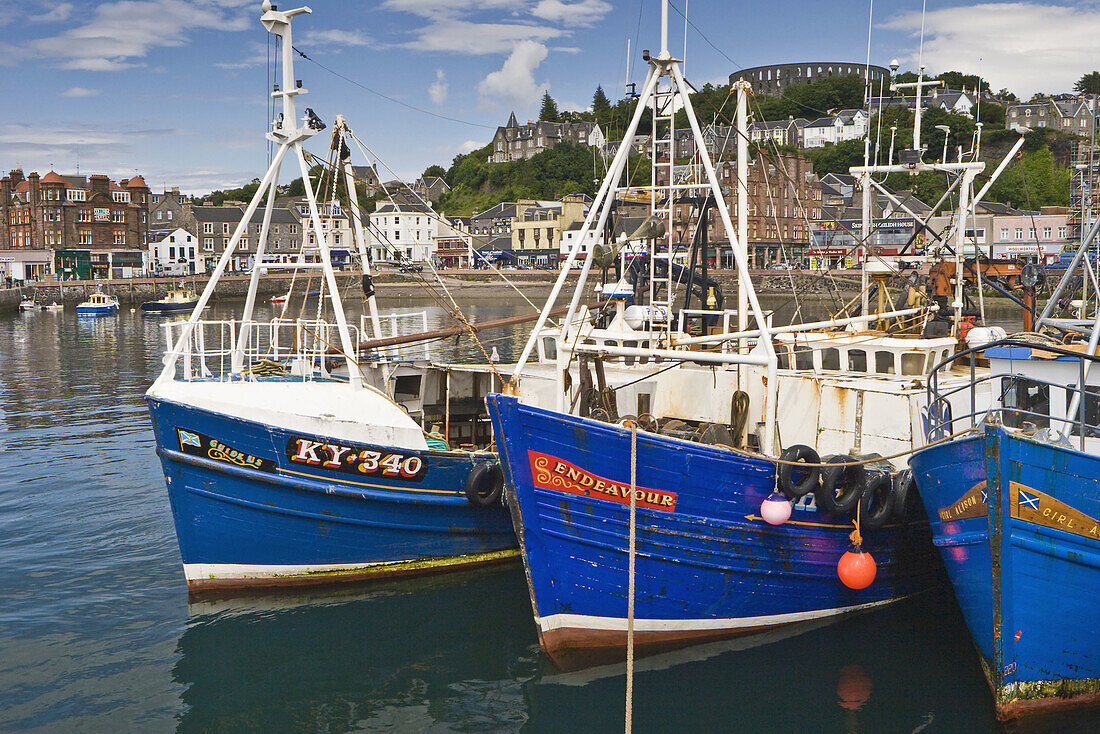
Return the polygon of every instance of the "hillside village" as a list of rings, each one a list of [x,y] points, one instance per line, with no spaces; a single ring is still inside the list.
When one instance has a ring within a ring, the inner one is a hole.
[[[599,87],[588,110],[562,113],[547,92],[537,120],[520,121],[513,111],[484,147],[427,169],[415,181],[382,180],[375,166],[355,166],[356,192],[366,219],[371,261],[410,265],[430,261],[441,269],[485,266],[556,268],[577,238],[598,181],[618,146],[635,101],[629,95],[613,103]],[[706,150],[715,161],[731,213],[736,212],[732,83],[744,78],[752,84],[749,178],[749,256],[754,267],[839,268],[852,266],[861,197],[847,168],[864,163],[864,137],[870,138],[869,155],[882,163],[895,158],[912,138],[916,97],[889,92],[889,80],[912,81],[917,75],[853,63],[813,62],[744,69],[730,76],[730,85],[705,85],[693,95]],[[153,193],[140,175],[113,182],[107,176],[28,172],[16,164],[0,182],[0,270],[14,280],[102,278],[205,273],[216,263],[259,182],[201,197],[186,196],[177,187]],[[1026,141],[1020,154],[990,190],[966,236],[992,257],[1030,257],[1050,262],[1079,235],[1099,179],[1094,155],[1100,73],[1085,74],[1074,91],[1019,101],[1006,89],[994,94],[978,76],[947,71],[920,98],[927,157],[953,160],[972,151],[980,128],[979,158],[994,167],[1022,133]],[[921,245],[925,235],[916,217],[924,218],[946,189],[942,177],[892,174],[873,203],[873,245],[882,255]],[[288,262],[315,242],[301,178],[286,185],[274,206],[265,258]],[[321,212],[337,266],[350,266],[355,256],[349,201],[341,180],[329,188],[337,193]],[[682,112],[677,115],[672,174],[680,181],[699,180],[696,145]],[[643,199],[622,202],[606,232],[591,235],[581,251],[609,238],[618,240],[645,216],[649,205]],[[647,112],[638,133],[629,141],[631,184],[648,185],[651,123]],[[247,272],[254,263],[263,211],[254,216],[229,269]],[[731,265],[729,238],[714,217],[707,226],[713,268]],[[677,206],[673,236],[687,237],[690,207]],[[319,165],[310,174],[316,187],[325,174]]]

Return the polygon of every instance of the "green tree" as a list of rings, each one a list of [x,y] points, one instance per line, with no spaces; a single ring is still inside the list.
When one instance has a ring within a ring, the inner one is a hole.
[[[435,164],[427,167],[423,172],[422,177],[445,177],[446,171],[443,167],[437,164]]]
[[[597,122],[604,127],[608,125],[612,112],[611,105],[601,86],[598,85],[593,96],[593,113]]]
[[[560,114],[555,100],[546,92],[543,97],[539,117],[539,121],[556,122],[560,122]]]
[[[936,76],[936,78],[942,80],[947,88],[956,90],[960,90],[965,87],[968,90],[977,90],[980,86],[981,91],[989,92],[990,88],[989,83],[978,75],[968,74],[958,71],[946,71]]]
[[[1074,85],[1074,90],[1083,94],[1100,94],[1100,71],[1093,71],[1083,75]]]

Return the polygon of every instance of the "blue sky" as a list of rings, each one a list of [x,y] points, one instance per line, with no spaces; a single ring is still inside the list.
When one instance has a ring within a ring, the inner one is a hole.
[[[259,0],[0,0],[0,76],[5,102],[0,112],[0,169],[44,170],[102,172],[124,177],[140,171],[154,188],[173,185],[198,193],[247,182],[266,166],[267,35],[259,23]],[[454,155],[485,144],[513,108],[521,121],[536,115],[541,94],[548,89],[563,109],[587,107],[597,83],[614,99],[624,87],[626,38],[632,39],[634,81],[642,79],[641,48],[658,48],[658,0],[315,0],[312,14],[294,20],[295,45],[324,66],[407,104],[472,124],[442,120],[377,97],[300,58],[296,69],[310,93],[302,100],[328,122],[341,113],[357,133],[399,176],[415,177],[430,163],[448,164]],[[1100,12],[1095,4],[988,3],[965,5],[929,1],[923,58],[930,71],[979,69],[996,87],[1007,87],[1021,94],[1066,91],[1083,72],[1100,67]],[[685,72],[694,84],[723,81],[740,66],[814,60],[863,61],[867,53],[868,1],[775,0],[769,3],[736,3],[720,0],[674,0],[711,43],[689,28]],[[917,63],[921,3],[879,1],[871,34],[871,61],[884,66],[895,56],[909,69]],[[670,46],[677,54],[683,47],[683,17],[671,10]],[[323,156],[328,135],[316,136],[312,151]]]

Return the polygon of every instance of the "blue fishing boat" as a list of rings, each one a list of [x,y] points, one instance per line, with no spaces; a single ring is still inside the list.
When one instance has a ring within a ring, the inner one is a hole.
[[[273,95],[284,107],[267,136],[279,148],[187,322],[164,323],[168,347],[163,370],[146,395],[167,486],[187,584],[192,591],[242,587],[314,584],[437,572],[516,559],[516,540],[501,500],[502,476],[493,454],[475,448],[489,445],[488,426],[474,416],[462,426],[453,425],[451,370],[442,370],[365,346],[359,335],[369,322],[376,340],[382,334],[352,173],[346,123],[338,116],[332,141],[333,158],[341,163],[325,175],[344,175],[350,192],[367,312],[358,329],[346,320],[330,256],[329,233],[323,224],[301,143],[326,127],[311,109],[299,119],[294,100],[306,92],[294,75],[290,20],[309,8],[281,11],[264,1],[261,23],[282,40],[282,85]],[[291,262],[265,261],[265,246],[282,163],[289,156],[303,175],[311,228],[318,236]],[[259,273],[279,269],[320,271],[319,307],[316,318],[254,320]],[[239,320],[203,320],[203,311],[265,196],[267,200],[242,316]],[[478,402],[489,386],[462,374],[454,377],[471,391],[466,401]],[[424,420],[440,412],[447,417],[442,433],[425,431]],[[432,406],[442,396],[446,407]]]
[[[663,36],[660,53],[644,55],[650,67],[624,141],[632,140],[644,111],[651,109],[649,215],[631,234],[587,248],[566,314],[556,326],[547,320],[582,251],[574,245],[513,372],[507,392],[487,397],[542,648],[562,667],[577,667],[636,648],[646,652],[800,623],[821,623],[897,601],[942,582],[941,567],[904,461],[925,442],[922,424],[929,367],[956,351],[959,317],[948,292],[927,300],[913,290],[900,299],[883,293],[898,265],[877,258],[861,272],[879,283],[877,312],[865,287],[860,308],[820,321],[779,325],[762,309],[747,270],[748,175],[747,82],[737,82],[737,171],[716,172],[691,102],[689,90]],[[619,185],[632,146],[620,146],[574,242],[584,242],[590,233],[607,233],[616,194],[637,200],[638,192]],[[852,168],[862,190],[872,190],[874,173],[927,170],[947,174],[962,193],[955,222],[965,214],[974,177],[985,167],[979,161],[927,164],[914,157],[902,166]],[[712,214],[729,238],[738,280],[737,309],[725,308],[721,287],[706,271]],[[678,111],[690,124],[698,165],[673,168]],[[735,227],[720,180],[736,185],[738,219]],[[758,149],[754,166],[784,164]],[[870,231],[871,196],[863,198],[864,231]],[[944,384],[965,384],[967,376],[950,376]],[[585,306],[594,289],[603,300]]]
[[[988,372],[976,372],[966,387],[944,388],[936,379],[960,359],[973,363],[973,348],[943,363],[932,374],[927,427],[929,441],[941,441],[914,454],[909,463],[931,522],[934,543],[939,549],[992,690],[998,718],[1007,719],[1034,713],[1100,704],[1100,634],[1095,623],[1100,584],[1100,375],[1095,363],[1100,324],[1050,318],[1066,281],[1065,277],[1036,325],[1045,331],[997,342],[980,350],[989,361]]]
[[[89,299],[77,305],[76,309],[77,315],[92,316],[102,316],[115,314],[118,310],[119,306],[118,300],[108,294],[96,292],[90,295]]]
[[[837,579],[837,562],[851,545],[852,522],[818,511],[807,498],[780,528],[764,521],[759,508],[776,488],[776,465],[765,458],[642,431],[635,446],[637,520],[634,643],[640,653],[753,633],[797,622],[816,622],[872,608],[930,588],[938,577],[926,521],[895,522],[869,535],[865,547],[879,565],[874,584],[862,590],[849,589]],[[562,668],[573,668],[618,655],[626,643],[632,433],[620,426],[559,414],[523,404],[513,397],[490,394],[488,401],[508,482],[514,524],[521,543],[542,647]]]

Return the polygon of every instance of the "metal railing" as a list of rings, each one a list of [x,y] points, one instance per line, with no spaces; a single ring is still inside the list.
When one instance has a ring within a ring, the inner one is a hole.
[[[369,339],[382,339],[424,333],[428,331],[428,316],[426,311],[379,314],[379,320],[382,325],[382,333],[375,334],[371,320],[367,315],[361,315],[359,328],[361,333],[370,335]],[[423,341],[372,349],[372,354],[377,360],[386,361],[427,360],[431,358],[430,342]]]
[[[175,378],[183,381],[200,380],[255,379],[260,376],[284,376],[303,380],[330,379],[333,367],[344,360],[338,326],[323,320],[290,319],[273,319],[268,322],[247,322],[243,340],[237,344],[243,323],[238,320],[198,320],[186,341],[180,345]],[[186,321],[164,323],[167,348],[170,353],[185,330]],[[243,361],[239,369],[233,370],[234,352],[238,347]],[[358,343],[359,329],[349,326],[354,343]]]
[[[1085,438],[1100,438],[1100,386],[1085,385],[1086,362],[1100,363],[1100,357],[1054,345],[1039,344],[1010,338],[960,351],[938,362],[930,371],[927,386],[927,405],[923,412],[925,435],[928,442],[945,439],[988,419],[997,420],[1007,426],[1021,428],[1029,424],[1036,429],[1060,425],[1057,435],[1061,440],[1075,433],[1079,439],[1080,450],[1085,451]],[[1069,357],[1077,361],[1077,382],[1068,384],[1043,379],[1034,375],[996,372],[978,376],[976,369],[976,357],[987,350],[1000,347],[1015,347],[1040,350],[1062,357]],[[959,360],[969,358],[969,380],[952,388],[941,388],[941,372]],[[1041,390],[1046,389],[1046,411],[1032,410],[1033,406],[1005,403],[1010,395],[1015,403],[1021,394],[1020,388]],[[1068,405],[1072,396],[1079,395],[1073,415],[1061,415],[1052,409],[1050,388],[1065,392]],[[969,411],[961,415],[953,415],[951,397],[968,391]],[[989,407],[978,407],[978,386],[990,384]],[[1089,421],[1086,400],[1090,397],[1097,400],[1096,419]]]

